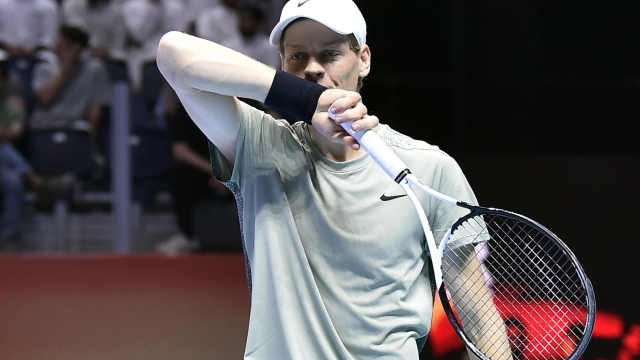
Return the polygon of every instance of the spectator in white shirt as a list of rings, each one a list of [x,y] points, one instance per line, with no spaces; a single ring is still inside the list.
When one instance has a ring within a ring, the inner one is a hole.
[[[201,13],[210,8],[214,7],[219,6],[221,0],[183,0],[185,7],[185,19],[189,25],[190,33],[194,33],[195,22],[197,18]]]
[[[240,34],[238,29],[239,17],[237,11],[239,0],[221,0],[221,3],[202,12],[195,21],[195,36],[206,39],[228,47],[239,42]]]
[[[269,41],[269,37],[262,32],[262,25],[264,18],[264,12],[257,6],[248,5],[240,8],[238,13],[239,15],[239,22],[238,26],[240,34],[238,45],[229,47],[276,69],[280,69],[281,65],[280,56],[276,47],[272,46]]]
[[[112,0],[63,0],[62,5],[63,20],[65,24],[78,27],[84,29],[89,35],[89,49],[91,56],[107,60],[125,60],[125,48],[126,32],[124,26],[124,20],[120,6]]]
[[[139,91],[142,84],[143,65],[149,62],[155,62],[156,55],[160,38],[167,32],[172,30],[185,31],[187,26],[182,2],[178,0],[126,0],[122,6],[122,12],[129,42],[127,58],[127,64],[130,81],[134,91]]]
[[[41,50],[52,50],[54,46],[59,23],[59,7],[58,3],[52,0],[0,0],[0,48],[4,48],[11,58],[22,57],[22,58],[33,57]]]

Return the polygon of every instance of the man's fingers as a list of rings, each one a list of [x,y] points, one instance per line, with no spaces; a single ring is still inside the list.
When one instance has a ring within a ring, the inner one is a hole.
[[[368,129],[373,129],[378,126],[380,120],[376,117],[378,116],[366,115],[366,113],[363,117],[358,120],[355,120],[351,125],[351,130],[356,131]]]
[[[346,92],[334,89],[335,92],[332,92],[331,95],[335,95],[340,94],[340,97],[333,101],[329,109],[332,113],[337,115],[342,113],[347,110],[355,107],[359,104],[362,104],[362,99],[359,93],[355,92]]]
[[[349,137],[345,137],[345,144],[346,144],[355,150],[359,150],[360,149],[360,145],[356,140],[356,139],[351,136],[347,136]]]
[[[359,93],[335,89],[329,89],[322,94],[318,104],[331,104],[317,107],[319,112],[328,111],[329,117],[333,119],[330,123],[326,123],[326,117],[322,120],[322,115],[313,122],[314,127],[334,142],[340,142],[356,150],[360,150],[360,145],[355,138],[342,128],[342,124],[352,121],[351,129],[355,131],[370,129],[374,129],[379,123],[378,117],[367,115],[368,110],[366,106],[362,103],[362,99]]]
[[[360,145],[355,138],[342,129],[337,131],[332,134],[332,136],[336,142],[341,142],[355,150],[359,150],[360,149]]]
[[[362,103],[358,103],[353,107],[347,109],[336,115],[335,120],[336,123],[341,124],[344,122],[355,121],[360,119],[367,115],[368,108]]]

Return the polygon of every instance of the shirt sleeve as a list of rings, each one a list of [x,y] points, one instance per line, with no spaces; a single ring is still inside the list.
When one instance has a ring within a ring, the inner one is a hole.
[[[283,166],[282,162],[292,157],[285,155],[302,150],[302,146],[291,126],[285,120],[276,120],[269,115],[241,101],[242,117],[237,143],[235,165],[230,165],[214,145],[210,143],[212,166],[215,176],[221,181],[232,181],[240,184],[243,179],[257,171],[277,169]]]
[[[442,155],[438,161],[438,175],[435,179],[434,188],[441,193],[462,201],[472,204],[477,204],[477,199],[462,170],[454,159],[447,155]],[[469,210],[435,199],[431,199],[430,208],[434,210],[429,217],[435,239],[438,244],[448,232],[452,225],[460,218],[468,214]]]

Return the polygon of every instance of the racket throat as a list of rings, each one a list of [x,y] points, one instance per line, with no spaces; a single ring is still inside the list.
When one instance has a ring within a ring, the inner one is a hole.
[[[400,172],[395,178],[394,181],[399,184],[405,179],[407,175],[411,174],[411,171],[407,168],[406,168]]]

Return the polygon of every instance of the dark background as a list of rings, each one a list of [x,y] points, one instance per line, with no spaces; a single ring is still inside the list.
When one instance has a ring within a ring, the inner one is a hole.
[[[372,50],[372,71],[362,90],[364,102],[372,113],[401,132],[437,145],[457,159],[483,205],[506,208],[524,214],[545,224],[572,248],[593,282],[599,309],[623,315],[626,324],[640,323],[640,275],[639,236],[635,230],[637,208],[640,195],[640,1],[461,1],[362,1],[357,1],[368,23],[368,43]]]
[[[640,127],[640,1],[472,1],[452,0],[448,1],[362,1],[358,3],[368,22],[368,41],[373,53],[373,66],[363,91],[371,110],[396,128],[454,151],[612,153],[640,151],[637,131]]]

